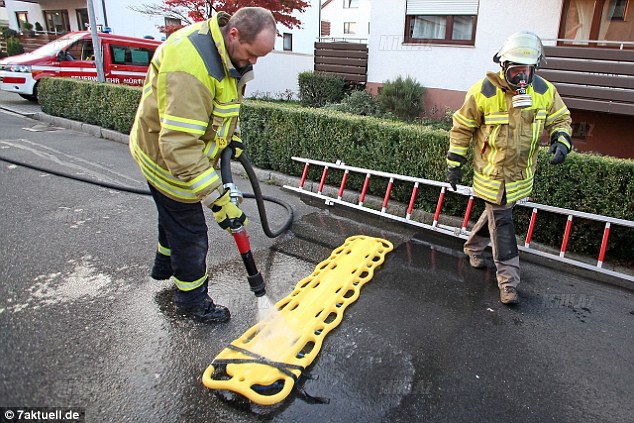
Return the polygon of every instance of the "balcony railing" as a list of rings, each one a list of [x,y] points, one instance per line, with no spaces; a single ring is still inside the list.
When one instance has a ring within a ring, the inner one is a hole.
[[[622,50],[628,48],[634,48],[634,41],[621,41],[599,40],[588,40],[566,39],[559,38],[555,39],[543,39],[542,41],[547,42],[555,42],[559,46],[568,46],[591,47],[595,47],[599,46],[603,47],[620,49]]]
[[[634,49],[625,47],[634,47],[634,43],[599,41],[593,40],[594,43],[611,43],[620,48],[602,48],[573,45],[545,46],[545,53],[546,59],[538,73],[555,85],[569,108],[583,110],[633,116],[634,112]]]
[[[23,47],[26,53],[31,52],[36,49],[55,40],[65,34],[58,34],[43,32],[36,32],[32,34],[19,34],[14,37],[19,40]],[[7,48],[6,39],[0,35],[0,51],[6,54]]]

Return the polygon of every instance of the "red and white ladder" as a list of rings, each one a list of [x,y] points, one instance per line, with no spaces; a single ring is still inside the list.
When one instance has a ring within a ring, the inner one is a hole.
[[[470,233],[467,229],[475,194],[470,186],[458,185],[457,193],[469,197],[468,203],[461,227],[455,227],[439,223],[445,193],[450,186],[447,182],[442,182],[350,166],[338,161],[334,163],[296,157],[292,157],[292,160],[305,164],[298,188],[286,185],[283,188],[324,200],[327,205],[338,204],[365,212],[452,236],[466,239]],[[522,251],[629,281],[634,283],[634,275],[603,268],[603,264],[611,227],[618,226],[634,228],[634,221],[627,220],[535,203],[524,199],[517,202],[518,206],[533,208],[524,244],[517,247]],[[566,250],[572,226],[573,218],[598,221],[604,223],[603,237],[596,265],[566,257]],[[559,253],[555,254],[530,247],[538,211],[545,211],[567,216],[567,220]],[[419,188],[422,184],[440,190],[436,208],[431,225],[411,218]],[[404,216],[388,213],[388,206],[393,186],[398,182],[413,184],[410,200]],[[381,210],[372,209],[364,205],[371,178],[387,180],[387,184]],[[357,202],[353,203],[344,199],[345,186],[350,172],[366,176]],[[324,194],[326,178],[330,169],[342,170],[343,174],[336,198]],[[304,188],[310,166],[323,168],[317,192],[313,192]]]

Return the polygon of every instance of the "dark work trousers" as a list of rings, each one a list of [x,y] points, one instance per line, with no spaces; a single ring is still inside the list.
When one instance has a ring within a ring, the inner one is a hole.
[[[173,272],[173,280],[179,291],[176,300],[182,302],[197,302],[207,296],[207,274],[206,257],[208,250],[208,229],[202,207],[200,203],[185,203],[176,201],[164,195],[148,183],[158,211],[158,222],[159,244],[170,251],[170,261]]]
[[[464,245],[463,249],[466,254],[472,256],[481,257],[490,240],[492,245],[493,258],[496,268],[496,275],[499,289],[505,286],[517,287],[520,281],[520,270],[519,257],[512,214],[512,210],[515,203],[500,205],[485,202],[485,209],[471,231],[470,235]]]

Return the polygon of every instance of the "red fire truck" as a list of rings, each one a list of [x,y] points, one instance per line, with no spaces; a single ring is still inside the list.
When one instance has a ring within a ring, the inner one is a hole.
[[[13,56],[0,60],[0,89],[17,93],[24,98],[33,101],[37,101],[37,83],[43,77],[67,77],[91,80],[97,80],[97,72],[92,40],[90,31],[70,33],[29,53]],[[103,60],[103,68],[106,82],[117,84],[142,85],[149,64],[156,49],[161,43],[160,41],[115,35],[106,33],[97,33]]]

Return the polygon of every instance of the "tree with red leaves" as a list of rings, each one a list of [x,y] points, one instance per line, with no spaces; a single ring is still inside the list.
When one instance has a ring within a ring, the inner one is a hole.
[[[301,21],[292,15],[295,11],[302,13],[310,6],[309,2],[301,0],[164,0],[162,4],[150,4],[144,3],[137,6],[130,6],[131,10],[147,15],[170,18],[180,21],[181,25],[158,26],[160,31],[169,34],[180,28],[183,24],[185,25],[210,18],[215,12],[222,11],[232,14],[241,7],[256,6],[263,7],[271,11],[277,22],[291,29],[296,28],[301,28]]]

